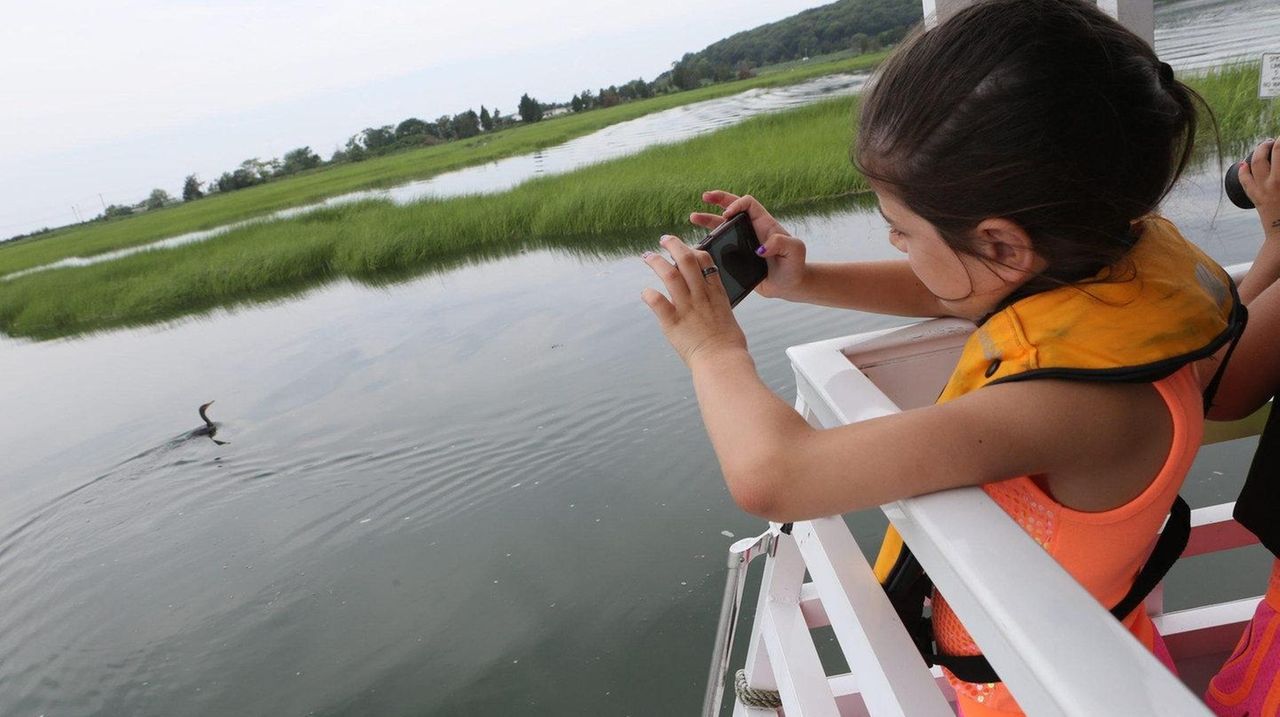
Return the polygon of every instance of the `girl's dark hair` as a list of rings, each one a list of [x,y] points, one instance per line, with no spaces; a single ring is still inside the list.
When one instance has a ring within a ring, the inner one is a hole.
[[[913,34],[884,64],[863,99],[853,160],[862,173],[934,225],[954,250],[972,253],[971,232],[981,220],[995,216],[1013,220],[1026,230],[1049,268],[1025,287],[1033,290],[1083,280],[1116,263],[1135,241],[1130,222],[1154,211],[1191,158],[1196,126],[1195,92],[1176,80],[1149,45],[1091,3],[1080,0],[988,0],[963,9],[934,28]]]

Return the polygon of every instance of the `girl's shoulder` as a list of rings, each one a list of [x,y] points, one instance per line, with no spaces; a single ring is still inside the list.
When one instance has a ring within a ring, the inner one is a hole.
[[[989,436],[999,436],[999,447],[976,458],[986,483],[1026,475],[1040,476],[1056,499],[1071,509],[1091,511],[1109,510],[1138,496],[1158,474],[1174,464],[1188,463],[1201,441],[1203,422],[1199,385],[1192,366],[1187,366],[1154,383],[1120,383],[1091,381],[1035,380],[993,385],[932,408],[957,437],[970,432],[981,443]]]

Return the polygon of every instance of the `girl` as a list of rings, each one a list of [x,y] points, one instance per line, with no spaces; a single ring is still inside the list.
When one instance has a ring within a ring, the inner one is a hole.
[[[775,521],[792,521],[873,507],[896,499],[970,484],[981,486],[1102,603],[1110,608],[1124,601],[1200,444],[1204,408],[1194,364],[1228,343],[1241,320],[1227,275],[1153,213],[1190,158],[1196,120],[1192,94],[1142,41],[1091,4],[1077,0],[992,0],[969,7],[908,41],[887,61],[862,101],[854,161],[869,180],[903,261],[843,264],[809,264],[803,247],[755,199],[713,191],[702,198],[723,208],[723,216],[696,213],[690,219],[706,228],[745,211],[762,242],[770,274],[758,290],[763,296],[907,316],[960,316],[980,324],[936,405],[832,430],[815,430],[760,381],[709,257],[668,236],[661,241],[674,263],[655,253],[643,257],[668,290],[642,292],[666,336],[691,371],[702,415],[730,491],[742,509]],[[948,672],[965,716],[1021,713],[1005,687],[995,680],[965,681]],[[934,596],[935,642],[950,657],[980,653],[941,597]],[[1143,609],[1118,616],[1145,645],[1158,651],[1158,637]]]

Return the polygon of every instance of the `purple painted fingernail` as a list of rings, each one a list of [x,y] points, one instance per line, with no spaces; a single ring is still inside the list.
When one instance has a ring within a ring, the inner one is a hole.
[[[763,246],[761,246],[757,248],[756,252],[759,256],[763,256],[766,252],[766,248]]]
[[[639,256],[643,259],[646,259],[652,256],[654,252],[646,250]]]

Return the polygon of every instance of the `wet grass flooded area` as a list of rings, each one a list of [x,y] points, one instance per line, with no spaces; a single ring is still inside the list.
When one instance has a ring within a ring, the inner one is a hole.
[[[703,430],[688,377],[638,295],[656,280],[637,256],[665,230],[685,231],[700,190],[719,184],[764,194],[817,261],[893,258],[882,220],[845,161],[852,97],[747,121],[716,133],[477,197],[404,204],[374,199],[332,206],[293,219],[249,225],[204,242],[0,282],[0,401],[5,460],[0,463],[0,714],[638,715],[691,713],[702,698],[729,543],[764,527],[732,505]],[[736,309],[762,376],[781,396],[793,395],[786,346],[902,323],[902,319],[749,298]],[[1251,260],[1261,238],[1254,213],[1233,209],[1221,194],[1217,158],[1210,156],[1184,179],[1164,209],[1186,234],[1224,265]],[[1216,600],[1258,594],[1266,558],[1260,551],[1243,551],[1228,561],[1183,561],[1170,576],[1171,593]],[[1193,506],[1230,500],[1241,483],[1255,438],[1203,448],[1183,493]],[[1244,106],[1220,112],[1227,141],[1249,142],[1269,116]],[[871,510],[846,517],[865,550],[877,548],[885,519]],[[208,401],[223,446],[190,432],[203,424],[195,409]],[[756,165],[732,152],[744,142],[756,147]]]

